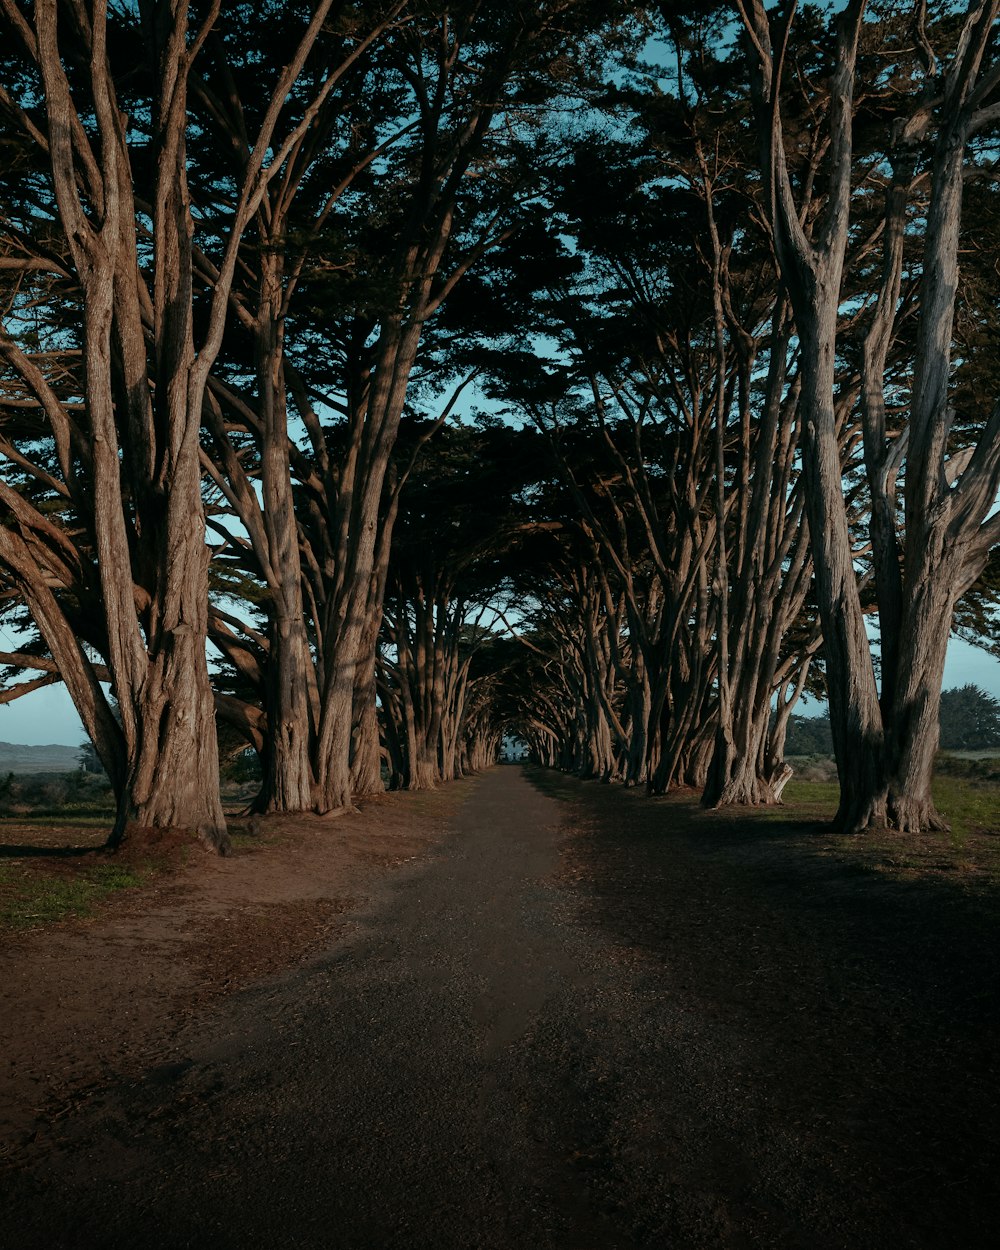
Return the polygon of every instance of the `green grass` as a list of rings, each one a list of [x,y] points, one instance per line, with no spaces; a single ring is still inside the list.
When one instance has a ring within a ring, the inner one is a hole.
[[[973,833],[1000,834],[1000,783],[988,777],[939,774],[934,780],[934,796],[939,810],[951,824],[954,838],[963,839]],[[839,800],[839,788],[836,782],[802,780],[792,777],[782,793],[783,805],[776,808],[747,809],[746,815],[751,818],[755,811],[763,818],[793,821],[809,820],[830,821],[836,812]],[[570,798],[580,794],[576,782],[566,775],[532,768],[530,775],[533,781],[548,794],[556,798]]]
[[[1000,785],[988,782],[973,782],[960,777],[938,775],[934,781],[933,789],[936,805],[951,825],[953,837],[962,839],[973,833],[1000,833]],[[787,785],[782,796],[787,807],[796,809],[797,813],[820,819],[831,819],[838,805],[839,791],[836,783],[797,781],[793,778]]]
[[[811,819],[824,820],[831,819],[835,813],[839,802],[839,785],[835,782],[820,782],[797,780],[793,777],[788,782],[782,792],[782,800],[787,807],[797,809],[797,819],[804,815]]]
[[[891,829],[871,829],[858,838],[843,838],[830,832],[813,845],[826,848],[820,852],[882,874],[913,879],[947,875],[950,879],[985,888],[1000,886],[1000,781],[979,771],[963,775],[937,774],[933,788],[936,806],[950,825],[950,831],[903,834]],[[782,806],[743,812],[742,818],[749,821],[779,822],[793,829],[796,824],[830,822],[838,807],[839,789],[835,782],[806,781],[792,778],[784,789]]]
[[[1000,834],[1000,785],[985,783],[976,784],[960,778],[948,776],[937,776],[933,787],[936,806],[952,826],[952,838],[960,844],[970,835],[979,833]]]
[[[140,886],[148,874],[142,870],[115,864],[101,864],[88,867],[77,873],[62,875],[24,870],[23,865],[0,865],[0,928],[18,930],[38,927],[70,917],[84,917],[91,914],[94,906],[117,892]]]

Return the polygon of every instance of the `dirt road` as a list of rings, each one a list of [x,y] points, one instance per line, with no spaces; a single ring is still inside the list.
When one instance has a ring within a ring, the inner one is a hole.
[[[939,896],[857,873],[812,853],[806,837],[761,825],[748,835],[683,820],[671,806],[565,781],[543,793],[516,768],[497,768],[469,784],[450,838],[394,875],[391,888],[342,939],[303,968],[256,984],[191,1021],[176,1060],[150,1069],[140,1081],[106,1089],[67,1121],[58,1145],[0,1178],[0,1243],[4,1248],[125,1247],[536,1250],[732,1247],[985,1247],[997,1244],[997,934],[990,902],[960,890]]]

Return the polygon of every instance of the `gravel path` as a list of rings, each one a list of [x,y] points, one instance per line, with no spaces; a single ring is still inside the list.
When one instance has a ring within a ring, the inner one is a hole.
[[[843,977],[841,964],[809,949],[817,918],[797,905],[799,886],[785,876],[683,842],[628,845],[613,815],[640,809],[600,790],[589,829],[578,803],[541,794],[518,769],[498,767],[475,781],[437,857],[397,872],[389,895],[362,917],[354,936],[306,967],[232,997],[189,1032],[182,1060],[150,1070],[141,1082],[107,1092],[70,1120],[58,1150],[0,1181],[0,1245],[28,1249],[127,1247],[532,1250],[732,1247],[891,1248],[995,1245],[983,1186],[995,1163],[979,1151],[983,1175],[940,1175],[927,1157],[927,1175],[900,1198],[896,1172],[884,1169],[887,1143],[897,1142],[906,1175],[936,1142],[901,1141],[914,1124],[886,1125],[881,1072],[896,1065],[882,1043],[920,1020],[921,1003],[886,999],[875,972]],[[839,1052],[854,1014],[871,1010],[847,1069]],[[927,1209],[911,1207],[920,1189],[936,1191]],[[934,1107],[919,1112],[919,1125],[938,1122]]]

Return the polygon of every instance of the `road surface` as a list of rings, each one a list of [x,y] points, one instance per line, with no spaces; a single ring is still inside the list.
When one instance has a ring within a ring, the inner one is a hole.
[[[232,997],[189,1031],[184,1055],[130,1085],[105,1091],[67,1123],[61,1146],[0,1180],[0,1246],[17,1248],[328,1248],[334,1250],[591,1250],[721,1247],[890,1248],[994,1245],[996,1139],[992,1136],[995,993],[985,959],[954,992],[973,1002],[966,1032],[926,1001],[942,970],[895,962],[885,924],[912,935],[898,912],[927,900],[898,900],[840,870],[744,851],[737,838],[669,835],[670,807],[641,807],[639,798],[567,782],[569,798],[543,794],[519,768],[501,766],[470,782],[451,835],[432,856],[402,871],[350,937],[304,967]],[[959,917],[941,940],[961,944],[970,938]]]

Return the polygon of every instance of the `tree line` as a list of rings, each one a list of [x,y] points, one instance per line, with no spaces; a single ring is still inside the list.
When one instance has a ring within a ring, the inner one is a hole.
[[[945,751],[994,751],[1000,747],[1000,700],[974,684],[968,684],[942,691],[940,719],[940,748]],[[825,714],[810,716],[792,714],[789,723],[785,744],[788,755],[832,755],[833,745],[829,716]]]
[[[264,4],[3,0],[0,453],[2,611],[28,640],[5,654],[9,699],[63,681],[117,795],[116,841],[131,827],[182,826],[224,845],[218,750],[247,743],[262,761],[261,811],[338,811],[385,784],[424,787],[492,762],[504,731],[519,732],[544,762],[661,791],[694,784],[711,804],[775,802],[786,774],[783,739],[798,695],[821,681],[829,699],[844,829],[940,827],[930,792],[945,649],[952,626],[987,642],[994,627],[1000,474],[995,181],[998,5],[850,4],[845,8],[593,3],[588,0]]]

